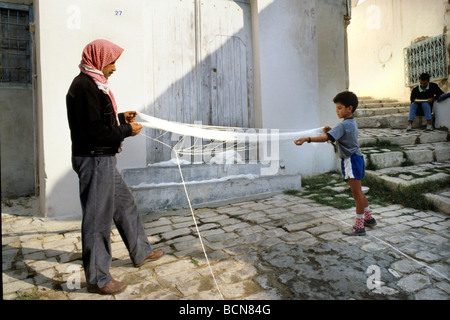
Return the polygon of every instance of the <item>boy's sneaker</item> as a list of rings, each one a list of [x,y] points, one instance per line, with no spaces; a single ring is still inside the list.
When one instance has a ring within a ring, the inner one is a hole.
[[[354,227],[352,229],[348,231],[344,231],[343,233],[344,235],[353,236],[362,236],[366,235],[366,233],[365,228],[358,229]]]
[[[371,227],[371,228],[377,225],[377,223],[375,219],[376,218],[373,218],[369,220],[364,220],[364,226]]]
[[[410,124],[409,123],[406,129],[406,131],[411,131],[412,129],[412,125]]]
[[[426,131],[433,131],[433,128],[431,124],[427,124],[426,129]]]

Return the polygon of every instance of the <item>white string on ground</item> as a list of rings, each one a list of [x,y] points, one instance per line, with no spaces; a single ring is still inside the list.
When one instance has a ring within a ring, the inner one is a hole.
[[[189,195],[187,190],[186,185],[183,174],[181,169],[180,160],[178,156],[178,151],[173,148],[169,145],[162,142],[152,137],[146,135],[141,132],[140,134],[147,138],[151,139],[173,149],[176,157],[176,161],[180,175],[184,190],[188,203],[192,217],[194,222],[195,228],[199,238],[201,246],[211,274],[217,289],[222,300],[224,300],[224,298],[217,282],[208,258],[206,251],[198,226],[197,221],[195,217],[194,211],[192,207]]]
[[[224,298],[217,282],[213,271],[208,258],[202,239],[197,223],[195,216],[188,193],[184,179],[181,168],[180,162],[178,157],[178,153],[176,150],[175,153],[177,161],[178,168],[183,185],[183,186],[186,196],[190,210],[194,223],[197,232],[202,248],[203,252],[209,268],[211,274],[217,289],[220,295],[222,300],[224,300]]]
[[[368,233],[367,235],[375,239],[389,247],[408,259],[430,270],[439,275],[448,281],[450,281],[448,277],[430,266],[422,262],[417,260],[385,241],[375,236]],[[354,226],[350,224],[339,219],[333,217],[329,215],[325,214],[327,216],[332,219],[340,222],[346,225],[353,227]]]

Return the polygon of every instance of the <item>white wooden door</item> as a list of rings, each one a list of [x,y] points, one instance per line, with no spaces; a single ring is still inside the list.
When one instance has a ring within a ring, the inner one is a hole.
[[[214,125],[238,127],[253,127],[253,68],[250,6],[247,2],[233,1],[205,1],[201,6],[202,43],[203,53],[202,70],[202,104],[203,122]]]
[[[146,23],[146,54],[149,58],[146,64],[148,91],[147,108],[146,112],[159,118],[187,123],[201,122],[206,125],[215,125],[250,128],[254,126],[253,103],[253,63],[250,10],[250,4],[246,1],[212,0],[202,1],[157,0],[147,5],[150,18]],[[171,149],[153,140],[148,140],[147,149],[147,163],[153,163],[168,160],[171,156]],[[174,145],[176,138],[169,133],[150,130],[149,135],[169,145]]]

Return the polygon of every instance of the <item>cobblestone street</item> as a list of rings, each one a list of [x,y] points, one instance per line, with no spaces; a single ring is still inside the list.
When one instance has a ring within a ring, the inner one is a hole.
[[[125,291],[114,296],[103,296],[87,292],[81,260],[80,220],[50,220],[36,217],[36,201],[23,199],[2,207],[2,253],[3,299],[31,299],[86,300],[100,299],[123,300],[210,300],[214,299],[239,300],[367,299],[388,300],[446,300],[450,299],[449,266],[450,249],[448,229],[450,222],[448,214],[429,211],[425,212],[396,205],[371,208],[379,224],[373,229],[367,228],[367,235],[362,237],[343,236],[342,231],[350,228],[354,221],[354,209],[340,210],[318,204],[308,198],[281,194],[265,199],[245,202],[214,208],[195,209],[198,225],[217,286],[208,266],[189,210],[174,210],[142,215],[146,230],[154,249],[163,249],[167,254],[158,261],[148,263],[138,269],[133,267],[118,231],[114,228],[111,235],[113,256],[111,272],[114,277],[129,284]]]

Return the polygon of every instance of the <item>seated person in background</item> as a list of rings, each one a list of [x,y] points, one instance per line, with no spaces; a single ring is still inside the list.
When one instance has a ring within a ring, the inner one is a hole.
[[[444,92],[440,89],[438,85],[430,82],[430,75],[426,73],[422,73],[419,78],[420,85],[414,88],[411,93],[411,103],[408,122],[407,131],[412,130],[412,125],[418,108],[420,105],[422,109],[427,121],[427,125],[426,130],[432,130],[431,117],[432,106],[434,101],[440,97]]]

